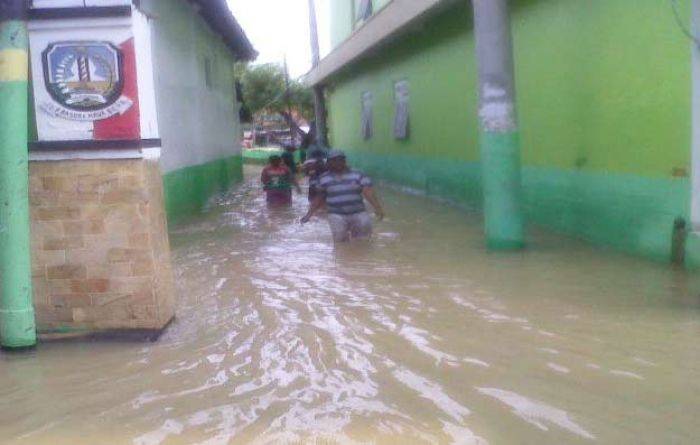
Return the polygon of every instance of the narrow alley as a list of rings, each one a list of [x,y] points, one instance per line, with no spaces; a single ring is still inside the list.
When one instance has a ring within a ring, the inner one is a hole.
[[[215,202],[207,213],[171,229],[178,298],[177,319],[157,344],[75,343],[46,344],[30,355],[1,354],[0,433],[3,443],[33,445],[295,443],[383,443],[544,444],[607,443],[692,443],[700,434],[699,305],[698,276],[536,231],[532,250],[514,254],[488,253],[483,247],[481,217],[406,191],[380,187],[389,214],[371,242],[334,247],[322,217],[303,227],[298,222],[307,204],[300,196],[291,210],[267,211],[255,167],[246,167],[246,182]]]

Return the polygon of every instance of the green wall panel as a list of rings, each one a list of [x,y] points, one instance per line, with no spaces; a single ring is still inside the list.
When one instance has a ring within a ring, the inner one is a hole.
[[[207,202],[213,195],[226,191],[234,184],[241,181],[243,177],[241,156],[234,156],[229,158],[223,159],[200,165],[189,167],[171,172],[164,175],[164,184],[166,213],[169,221],[176,222],[188,216],[202,211]]]
[[[636,0],[632,8],[628,0],[518,0],[512,6],[523,167],[524,197],[528,221],[595,242],[660,260],[668,259],[673,221],[677,216],[689,217],[690,189],[688,177],[673,177],[690,173],[691,106],[690,44],[676,24],[668,1]],[[476,75],[471,13],[468,2],[462,2],[433,18],[428,23],[338,74],[329,85],[329,120],[332,145],[348,150],[355,165],[381,177],[474,207],[480,207],[481,195],[478,139]],[[410,139],[401,142],[393,139],[393,84],[406,78],[410,84]],[[366,90],[374,94],[374,136],[364,141],[360,130],[361,96]],[[690,8],[689,0],[679,1],[686,19]]]
[[[477,115],[477,98],[474,92],[477,84],[472,37],[463,30],[469,16],[462,7],[457,12],[443,16],[438,26],[428,26],[423,33],[409,35],[404,41],[377,56],[358,65],[352,71],[343,73],[329,88],[329,121],[333,143],[350,148],[364,148],[387,153],[432,154],[473,161],[479,158]],[[406,141],[393,140],[394,82],[407,79],[410,84],[410,138]],[[361,138],[361,96],[366,90],[374,94],[374,137],[366,142]]]
[[[611,174],[528,166],[523,169],[523,202],[525,216],[529,222],[546,226],[558,232],[572,235],[602,246],[610,246],[625,252],[642,255],[655,260],[666,261],[670,258],[673,223],[678,216],[689,218],[689,181],[685,179],[648,178],[626,174]],[[481,163],[438,159],[433,157],[402,154],[383,154],[351,150],[348,155],[352,166],[378,178],[413,188],[434,197],[442,198],[469,210],[477,210],[482,208]],[[689,258],[700,257],[700,243],[689,244]]]
[[[637,0],[632,8],[628,0],[598,0],[583,2],[572,0],[530,0],[517,2],[513,19],[518,95],[522,132],[524,161],[529,164],[570,168],[583,163],[586,169],[667,177],[676,169],[689,167],[691,122],[690,117],[691,78],[689,42],[675,23],[669,1]],[[690,2],[682,0],[686,10]]]
[[[331,11],[330,21],[331,27],[331,32],[330,36],[331,40],[331,47],[334,48],[344,41],[353,32],[353,10],[354,12],[353,0],[333,0],[330,5]]]

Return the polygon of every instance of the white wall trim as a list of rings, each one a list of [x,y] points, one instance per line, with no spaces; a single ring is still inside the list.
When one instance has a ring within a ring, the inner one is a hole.
[[[112,150],[90,150],[32,151],[29,155],[29,161],[55,161],[78,160],[103,160],[138,159],[157,160],[160,158],[161,148],[148,148],[146,149]]]
[[[107,17],[105,18],[92,18],[89,20],[82,18],[59,18],[48,20],[37,20],[29,21],[27,26],[29,31],[53,30],[67,29],[72,30],[77,28],[84,29],[118,27],[131,27],[131,17]]]
[[[153,63],[152,51],[151,28],[150,19],[143,13],[134,7],[132,7],[132,25],[135,47],[137,79],[138,88],[140,119],[140,133],[142,139],[156,139],[160,138],[158,125]]]
[[[150,160],[159,160],[161,155],[161,148],[144,148],[146,149],[141,149],[141,151],[143,159]]]

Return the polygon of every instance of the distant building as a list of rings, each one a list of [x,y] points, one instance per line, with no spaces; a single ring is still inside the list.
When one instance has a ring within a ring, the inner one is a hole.
[[[700,112],[700,100],[693,101],[693,87],[700,92],[700,57],[682,28],[690,28],[690,0],[671,2],[613,0],[510,1],[515,52],[523,167],[523,196],[527,221],[598,244],[666,262],[671,256],[674,222],[681,217],[691,230],[700,228],[700,162],[700,139],[691,136],[700,126],[691,116]],[[482,203],[479,142],[477,72],[471,5],[469,1],[433,0],[339,0],[331,2],[333,51],[308,76],[309,83],[326,85],[331,145],[347,150],[354,165],[371,173],[478,209]],[[692,232],[686,248],[690,264],[700,265],[700,243]],[[675,20],[672,3],[678,3],[681,25]]]
[[[34,300],[40,333],[87,333],[111,331],[158,333],[174,316],[175,296],[166,221],[200,210],[209,197],[241,178],[241,133],[233,69],[235,60],[252,60],[257,55],[224,0],[35,0],[28,3],[36,135],[30,149],[30,188],[33,252]]]
[[[276,147],[289,146],[298,147],[302,144],[303,136],[299,133],[308,134],[310,128],[309,124],[302,114],[293,109],[291,115],[296,129],[291,128],[289,122],[282,116],[278,114],[259,113],[253,120],[251,127],[253,131],[251,135],[251,146],[262,147]]]

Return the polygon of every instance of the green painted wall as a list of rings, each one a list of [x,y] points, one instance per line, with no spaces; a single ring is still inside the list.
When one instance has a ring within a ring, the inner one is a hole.
[[[631,8],[629,0],[520,0],[513,3],[513,18],[519,110],[521,121],[524,193],[528,221],[620,249],[658,259],[668,259],[673,221],[677,216],[689,217],[689,178],[673,176],[690,170],[690,45],[676,25],[668,1],[636,0]],[[337,76],[328,91],[332,145],[349,150],[354,163],[373,174],[478,208],[481,204],[479,152],[478,147],[476,73],[471,13],[466,1],[432,19],[425,26]],[[409,79],[411,92],[410,140],[397,142],[392,135],[394,81]],[[367,142],[360,137],[361,94],[366,90],[374,93],[374,137]],[[689,12],[689,0],[681,1],[685,13]]]
[[[331,29],[331,47],[334,48],[344,41],[353,31],[353,23],[354,9],[353,0],[335,0],[331,2],[331,15],[330,19]]]
[[[242,166],[242,156],[238,155],[232,157],[185,168],[167,173],[163,176],[166,213],[170,222],[175,223],[191,215],[201,212],[211,197],[215,194],[225,192],[234,184],[241,181],[243,177]]]
[[[359,6],[360,0],[331,0],[331,47],[335,48],[351,35],[354,30],[363,24],[355,20],[357,10]],[[378,12],[393,0],[372,0],[374,14]]]

